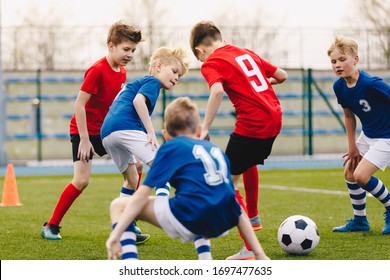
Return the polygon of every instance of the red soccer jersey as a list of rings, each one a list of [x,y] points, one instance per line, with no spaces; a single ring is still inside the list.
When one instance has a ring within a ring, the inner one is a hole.
[[[235,108],[237,117],[234,132],[243,136],[255,138],[268,138],[277,136],[281,130],[282,122],[282,112],[280,104],[275,92],[268,80],[274,73],[277,67],[264,60],[252,51],[231,45],[226,45],[215,50],[204,63],[201,68],[201,71],[208,83],[209,87],[218,82],[222,83],[224,89]]]
[[[124,67],[120,65],[120,71],[118,72],[114,71],[109,64],[105,57],[98,61],[87,70],[84,76],[84,81],[80,89],[80,90],[88,93],[92,95],[85,107],[87,123],[87,127],[89,135],[99,135],[103,121],[114,99],[126,82],[126,71]],[[79,134],[76,122],[75,113],[70,121],[70,134]]]

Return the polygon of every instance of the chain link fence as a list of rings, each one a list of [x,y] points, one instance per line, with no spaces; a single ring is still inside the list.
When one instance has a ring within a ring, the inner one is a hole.
[[[221,31],[227,42],[251,49],[277,66],[287,68],[299,68],[330,69],[330,64],[326,52],[335,35],[340,34],[352,37],[358,41],[360,50],[360,67],[367,69],[390,69],[390,31],[369,29],[362,30],[352,29],[345,30],[303,29],[252,26],[222,27]],[[3,67],[4,71],[47,70],[85,70],[98,59],[106,54],[106,37],[109,26],[85,27],[65,27],[61,26],[39,27],[2,27],[2,51]],[[189,42],[190,27],[160,27],[151,29],[144,29],[143,34],[146,41],[141,43],[133,60],[128,66],[128,70],[145,70],[152,51],[159,46],[172,46],[185,48],[193,59],[191,67],[196,68],[200,66],[191,53]]]

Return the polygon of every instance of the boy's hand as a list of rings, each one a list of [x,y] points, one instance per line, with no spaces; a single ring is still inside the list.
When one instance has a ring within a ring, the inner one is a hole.
[[[80,142],[78,152],[78,158],[79,158],[81,162],[88,162],[91,154],[91,152],[94,156],[95,152],[93,146],[89,140],[80,140]]]
[[[152,146],[152,149],[153,151],[158,149],[160,146],[157,139],[156,135],[153,133],[149,133],[147,134],[148,136],[148,141],[145,146],[149,144],[153,145]]]
[[[360,161],[362,157],[361,157],[359,152],[358,149],[355,149],[351,150],[347,153],[343,155],[344,160],[343,162],[343,166],[347,166],[346,165],[348,162],[348,167],[351,171],[355,170]]]
[[[111,260],[116,260],[121,258],[122,252],[120,241],[115,239],[110,236],[107,240],[106,243],[106,247],[108,255],[108,259]]]
[[[210,137],[209,132],[208,130],[202,130],[200,137],[200,139],[210,141]]]

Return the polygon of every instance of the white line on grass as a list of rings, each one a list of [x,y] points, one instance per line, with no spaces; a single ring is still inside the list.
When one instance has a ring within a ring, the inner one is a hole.
[[[260,188],[270,189],[274,190],[293,191],[302,192],[313,193],[317,193],[335,195],[349,195],[349,193],[345,191],[339,191],[320,189],[309,188],[299,187],[293,187],[274,185],[260,185]]]
[[[260,189],[262,188],[275,190],[290,191],[304,192],[313,193],[317,193],[335,195],[349,195],[349,193],[345,191],[336,191],[320,189],[311,188],[297,187],[293,187],[274,185],[260,185]],[[371,193],[367,193],[367,197],[373,197]],[[243,184],[240,184],[241,187],[243,187]]]
[[[276,190],[289,191],[305,192],[312,193],[317,193],[335,195],[349,195],[349,193],[345,191],[337,191],[321,189],[310,188],[298,187],[283,186],[277,185],[272,185],[260,184],[260,188]],[[241,183],[240,182],[239,187],[243,187],[243,184]]]

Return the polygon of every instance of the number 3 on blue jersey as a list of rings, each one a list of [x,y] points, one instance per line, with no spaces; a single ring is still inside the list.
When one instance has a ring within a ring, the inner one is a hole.
[[[235,58],[235,59],[248,78],[253,77],[257,77],[257,79],[260,84],[259,86],[255,79],[250,80],[250,82],[252,86],[256,92],[260,92],[264,91],[268,89],[268,85],[264,77],[256,63],[252,57],[248,54],[244,54]],[[243,62],[246,61],[250,64],[251,68],[252,69],[248,69],[247,65]]]
[[[212,186],[218,185],[224,182],[229,183],[228,175],[228,171],[227,164],[221,150],[216,147],[212,147],[209,154],[206,150],[202,145],[194,145],[193,150],[193,154],[196,159],[200,159],[202,162],[206,172],[205,171],[204,176],[206,183]],[[218,170],[215,161],[218,162],[219,169]]]

